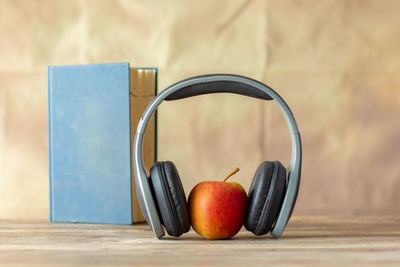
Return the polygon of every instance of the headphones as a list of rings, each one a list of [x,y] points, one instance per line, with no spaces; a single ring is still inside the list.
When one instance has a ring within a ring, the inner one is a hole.
[[[292,147],[292,153],[286,184],[286,168],[278,161],[264,161],[257,169],[250,187],[248,195],[249,201],[248,212],[244,225],[246,229],[259,236],[269,232],[276,238],[280,237],[290,217],[295,204],[300,182],[302,152],[300,135],[294,117],[284,100],[270,87],[257,81],[243,76],[224,74],[213,74],[193,77],[174,84],[165,89],[150,102],[139,121],[133,147],[133,164],[137,195],[142,212],[156,237],[160,238],[165,235],[162,225],[169,235],[177,237],[190,230],[190,221],[186,198],[178,172],[175,166],[171,161],[157,162],[151,167],[149,179],[146,173],[142,155],[144,134],[151,116],[164,100],[170,101],[204,94],[219,93],[233,93],[265,100],[275,100],[286,120],[290,132]]]

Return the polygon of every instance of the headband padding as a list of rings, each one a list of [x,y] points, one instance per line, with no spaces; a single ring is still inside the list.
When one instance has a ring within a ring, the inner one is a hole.
[[[256,235],[261,235],[266,234],[269,232],[279,213],[285,190],[286,184],[286,170],[280,162],[276,161],[273,162],[265,161],[258,167],[249,190],[249,209],[245,224],[246,229],[252,232]]]
[[[197,83],[189,85],[181,89],[174,92],[166,97],[165,100],[175,100],[194,96],[206,94],[219,93],[225,92],[226,93],[233,93],[251,97],[266,100],[272,100],[271,96],[259,89],[248,84],[240,82],[226,80],[228,81],[210,81],[201,83]],[[203,78],[212,77],[216,75],[204,75],[200,76],[191,78]],[[238,77],[237,75],[224,75],[229,76]],[[253,80],[253,81],[258,83],[257,81]],[[183,80],[179,83],[184,82]]]
[[[150,170],[151,177],[151,181],[157,202],[158,210],[161,216],[162,222],[169,235],[177,237],[190,230],[190,222],[186,199],[179,175],[175,166],[171,161],[167,161],[165,162],[156,162]]]

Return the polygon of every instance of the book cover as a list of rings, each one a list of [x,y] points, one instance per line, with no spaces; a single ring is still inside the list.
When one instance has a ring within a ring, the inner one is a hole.
[[[132,182],[131,153],[131,133],[136,131],[136,125],[130,121],[134,110],[141,114],[141,101],[132,101],[131,94],[134,83],[131,79],[133,71],[127,62],[110,64],[81,65],[71,66],[49,66],[48,71],[49,127],[49,165],[50,187],[50,222],[69,222],[131,224],[135,221],[139,221],[140,210],[137,211],[136,197]],[[155,157],[155,125],[150,139],[154,144],[154,150],[149,154],[152,162]],[[151,90],[148,94],[154,96],[156,88],[154,81]],[[133,215],[133,209],[137,214]]]

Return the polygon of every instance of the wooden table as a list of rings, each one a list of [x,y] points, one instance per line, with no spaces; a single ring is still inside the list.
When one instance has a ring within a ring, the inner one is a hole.
[[[299,265],[347,266],[384,265],[400,266],[400,217],[352,217],[348,218],[326,217],[294,217],[290,222],[282,238],[276,240],[270,236],[257,237],[244,230],[230,240],[208,241],[191,231],[178,239],[174,238],[155,239],[146,223],[131,226],[77,224],[51,224],[45,221],[9,220],[0,220],[0,264],[34,264],[39,266],[48,265],[125,265],[186,266],[190,265],[205,266],[215,265],[222,266],[234,266]]]

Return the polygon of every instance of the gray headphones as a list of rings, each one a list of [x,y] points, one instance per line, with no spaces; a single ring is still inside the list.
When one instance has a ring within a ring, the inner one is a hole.
[[[286,168],[278,161],[264,161],[257,169],[248,193],[249,201],[248,213],[244,224],[246,229],[257,235],[263,235],[269,232],[275,237],[280,237],[290,217],[295,204],[300,182],[302,152],[300,135],[294,118],[289,108],[282,98],[270,87],[255,80],[242,76],[223,74],[212,74],[193,77],[171,85],[154,98],[147,107],[138,124],[133,147],[133,164],[137,195],[143,215],[158,239],[165,235],[162,225],[166,229],[169,235],[178,236],[190,230],[190,222],[186,199],[177,169],[173,163],[169,161],[155,163],[150,170],[150,177],[147,176],[142,155],[144,134],[151,116],[164,100],[175,100],[198,95],[223,92],[228,93],[233,93],[265,100],[274,100],[280,108],[287,122],[291,137],[292,153],[286,184]]]

